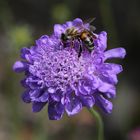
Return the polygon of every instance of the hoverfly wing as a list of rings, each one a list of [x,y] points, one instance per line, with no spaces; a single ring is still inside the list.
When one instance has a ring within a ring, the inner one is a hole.
[[[97,18],[90,18],[85,21],[84,22],[85,24],[89,24],[90,25],[90,27],[90,31],[95,31],[96,29],[96,27],[92,25],[91,26],[90,24]]]
[[[90,31],[95,31],[96,29],[96,27],[91,25],[90,26]]]
[[[90,19],[84,20],[85,25],[87,23],[91,24],[96,18],[88,18]]]

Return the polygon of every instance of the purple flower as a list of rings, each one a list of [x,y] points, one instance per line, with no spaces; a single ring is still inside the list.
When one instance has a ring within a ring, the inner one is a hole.
[[[51,37],[45,35],[36,41],[36,45],[29,48],[23,48],[21,51],[21,56],[22,60],[15,63],[13,67],[14,71],[19,72],[25,72],[25,78],[20,82],[26,89],[22,96],[23,101],[27,103],[32,103],[32,108],[33,112],[38,112],[48,103],[48,111],[49,119],[58,120],[62,117],[65,111],[69,116],[76,114],[81,111],[82,107],[92,108],[95,104],[103,109],[107,113],[111,113],[113,104],[108,100],[116,96],[116,90],[115,85],[118,83],[117,76],[122,70],[122,66],[117,64],[111,63],[106,63],[105,60],[113,58],[124,58],[126,53],[123,48],[118,48],[106,51],[105,50],[107,46],[107,32],[102,32],[99,34],[95,34],[96,38],[94,41],[94,49],[90,52],[86,49],[83,50],[80,57],[79,57],[76,49],[75,48],[79,46],[78,42],[76,43],[74,48],[70,47],[64,47],[61,38],[61,34],[66,32],[65,31],[69,28],[73,27],[79,31],[81,27],[88,30],[89,30],[89,24],[84,24],[81,19],[78,18],[73,21],[66,22],[66,24],[54,26],[54,33]]]

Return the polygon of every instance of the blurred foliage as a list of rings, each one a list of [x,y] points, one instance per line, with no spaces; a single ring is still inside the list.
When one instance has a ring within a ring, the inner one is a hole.
[[[0,25],[1,27],[5,27],[6,29],[6,26],[10,25],[12,22],[12,15],[9,7],[7,1],[1,0],[0,1]]]
[[[15,26],[11,28],[11,29],[7,31],[8,33],[7,32],[9,39],[11,48],[12,47],[13,47],[18,50],[22,47],[25,46],[29,45],[29,44],[33,43],[33,41],[32,32],[30,27],[26,25],[17,25],[19,26]]]
[[[44,34],[50,34],[53,30],[53,24],[58,23],[62,23],[67,20],[71,20],[78,17],[85,19],[96,17],[94,24],[97,28],[96,32],[98,33],[103,30],[108,31],[108,48],[119,47],[125,47],[128,55],[124,61],[123,59],[124,68],[124,72],[120,75],[118,87],[118,93],[117,98],[114,102],[114,107],[113,114],[107,116],[102,114],[105,124],[105,134],[106,140],[139,140],[140,130],[139,132],[140,124],[140,101],[139,103],[140,95],[140,86],[139,88],[140,81],[139,70],[140,72],[139,61],[139,47],[140,25],[140,1],[138,0],[130,1],[132,0],[119,0],[115,1],[111,0],[91,0],[87,1],[81,0],[77,0],[73,1],[69,0],[61,1],[56,0],[52,1],[48,0],[42,0],[38,1],[30,0],[0,0],[0,125],[0,140],[78,140],[76,139],[85,140],[91,140],[96,139],[96,128],[95,121],[85,109],[79,114],[70,118],[66,116],[61,121],[49,121],[47,115],[47,107],[41,112],[36,114],[31,112],[31,105],[25,104],[21,101],[20,96],[24,89],[21,87],[20,82],[22,75],[19,76],[12,71],[12,65],[19,57],[20,48],[24,47],[28,47],[35,44],[35,40]]]
[[[62,22],[70,19],[71,15],[71,13],[68,7],[64,4],[57,4],[56,6],[55,4],[52,10],[52,18],[56,21],[60,23],[62,23]]]

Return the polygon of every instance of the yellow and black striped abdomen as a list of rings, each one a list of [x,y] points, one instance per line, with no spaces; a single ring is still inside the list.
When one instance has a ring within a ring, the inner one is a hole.
[[[72,27],[66,30],[67,35],[76,36],[78,34],[78,30],[74,27]]]

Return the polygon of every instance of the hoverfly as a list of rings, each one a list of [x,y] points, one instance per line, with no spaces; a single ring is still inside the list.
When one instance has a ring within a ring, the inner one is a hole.
[[[89,51],[92,51],[94,47],[94,41],[96,38],[96,37],[93,32],[95,29],[95,27],[91,25],[90,26],[90,29],[85,29],[83,26],[78,29],[74,27],[69,28],[65,31],[66,32],[61,34],[61,39],[64,44],[65,47],[65,42],[66,44],[68,40],[69,41],[71,42],[71,47],[73,47],[73,44],[74,40],[78,40],[80,44],[79,48],[78,57],[80,57],[83,49],[82,45],[83,47],[82,43],[84,43],[86,47]],[[96,18],[94,18],[88,22],[85,22],[85,24],[88,23],[90,24],[92,22],[94,22],[92,21]]]

